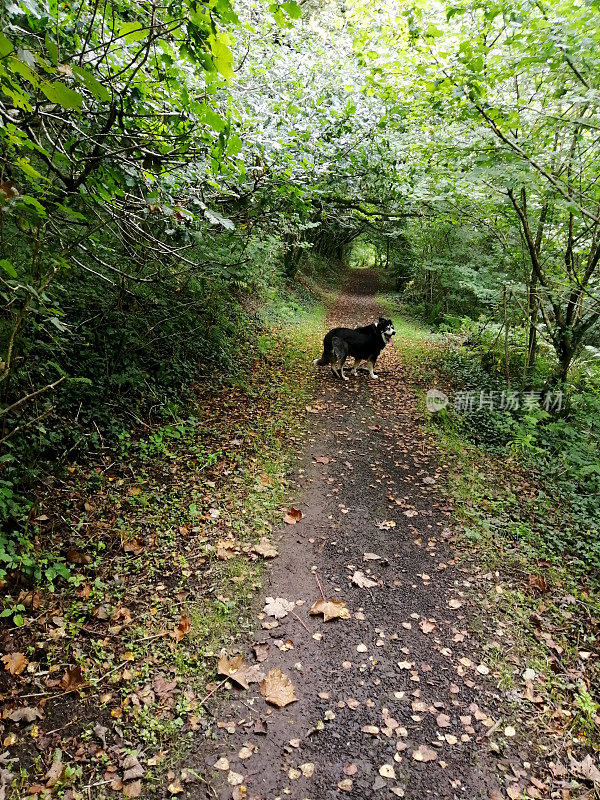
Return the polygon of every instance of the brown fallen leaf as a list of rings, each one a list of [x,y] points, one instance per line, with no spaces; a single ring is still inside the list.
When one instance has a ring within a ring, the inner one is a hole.
[[[438,727],[443,728],[450,727],[451,723],[451,718],[447,715],[442,713],[437,716],[436,721]]]
[[[436,627],[436,621],[432,619],[424,619],[419,622],[419,627],[423,633],[428,634],[434,631]]]
[[[83,677],[81,665],[77,665],[66,669],[59,684],[62,691],[68,693],[73,691],[78,692],[88,684]]]
[[[50,768],[45,776],[47,788],[53,788],[61,779],[65,770],[65,764],[60,760],[54,760]]]
[[[343,768],[343,773],[350,777],[356,774],[358,770],[358,768],[356,764],[352,762],[347,762]]]
[[[78,565],[88,565],[91,563],[92,559],[90,555],[81,552],[74,548],[70,548],[67,552],[67,561],[73,564]]]
[[[333,459],[327,456],[315,456],[314,459],[316,463],[327,464],[333,461]]]
[[[309,614],[314,616],[322,614],[325,622],[336,618],[345,619],[350,619],[350,612],[344,601],[334,600],[328,600],[321,598],[314,602],[309,612]]]
[[[178,624],[175,628],[172,634],[173,638],[178,642],[182,640],[191,630],[191,621],[189,617],[182,615]]]
[[[141,780],[136,780],[128,784],[123,787],[123,793],[124,797],[129,798],[139,798],[141,794],[142,787]]]
[[[426,762],[433,761],[437,759],[437,755],[435,751],[431,748],[424,744],[421,744],[418,749],[413,751],[412,757],[415,761],[422,762]]]
[[[346,778],[339,781],[337,785],[337,788],[342,791],[349,792],[352,790],[353,782],[351,778]]]
[[[249,665],[245,663],[243,656],[239,655],[235,655],[230,659],[225,655],[221,655],[218,662],[217,670],[219,675],[223,675],[229,678],[246,690],[249,689],[249,683],[258,682],[263,678],[264,674],[259,671],[257,665]]]
[[[22,673],[29,662],[28,658],[22,652],[15,652],[2,656],[2,660],[4,663],[5,669],[13,675],[18,675]]]
[[[218,560],[228,560],[236,556],[238,552],[238,547],[235,541],[231,539],[225,539],[223,540],[219,540],[216,544],[216,555]]]
[[[141,554],[144,549],[144,545],[138,540],[135,539],[130,541],[123,543],[123,548],[124,552],[128,553],[132,553],[137,556]]]
[[[177,795],[183,793],[184,789],[182,785],[180,780],[177,778],[167,786],[168,790],[171,795]]]
[[[547,592],[550,587],[547,579],[541,575],[529,574],[529,587],[534,588],[542,592]]]
[[[284,515],[284,521],[286,524],[293,525],[302,520],[304,515],[301,510],[296,508],[292,505],[289,511]]]
[[[351,578],[351,582],[356,585],[360,588],[369,588],[377,586],[377,581],[375,581],[366,576],[362,571],[356,570],[353,574]]]
[[[570,765],[571,770],[590,782],[597,786],[600,786],[600,771],[594,762],[591,755],[589,753],[582,761],[578,762],[574,759],[571,758]]]
[[[266,539],[262,539],[259,543],[252,548],[252,551],[256,554],[266,559],[271,559],[277,557],[279,554],[275,547]]]
[[[29,723],[42,718],[42,713],[39,709],[31,707],[22,707],[11,712],[3,714],[3,717],[7,718],[15,722],[22,722]]]
[[[270,650],[270,645],[266,642],[258,642],[253,645],[254,654],[255,653],[256,661],[261,662],[265,661],[268,657]]]
[[[298,699],[295,695],[294,687],[287,675],[283,674],[279,668],[275,668],[270,671],[260,684],[260,692],[267,702],[280,707],[284,707]]]

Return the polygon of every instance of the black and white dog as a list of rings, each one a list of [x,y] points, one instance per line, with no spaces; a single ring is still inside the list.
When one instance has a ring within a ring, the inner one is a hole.
[[[333,373],[338,377],[348,380],[344,373],[344,365],[348,356],[352,356],[355,360],[352,369],[352,374],[356,375],[357,366],[366,359],[369,375],[375,379],[379,378],[374,371],[375,363],[381,352],[395,334],[395,330],[391,319],[379,318],[378,322],[370,325],[352,329],[340,327],[329,331],[324,338],[322,356],[312,362],[318,366],[325,366],[330,363]]]

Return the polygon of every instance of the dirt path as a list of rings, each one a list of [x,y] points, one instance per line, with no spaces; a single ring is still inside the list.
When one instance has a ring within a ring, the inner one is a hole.
[[[488,745],[498,726],[489,710],[494,705],[493,683],[483,675],[487,668],[472,661],[471,614],[464,594],[467,576],[453,565],[448,539],[451,513],[435,485],[444,478],[416,421],[415,397],[409,390],[397,350],[388,347],[378,365],[379,381],[373,381],[364,373],[344,384],[322,370],[314,402],[313,426],[297,476],[296,504],[306,515],[297,526],[283,526],[276,537],[280,556],[271,563],[264,595],[296,602],[295,610],[279,620],[259,614],[257,642],[268,644],[269,656],[259,665],[263,673],[278,667],[292,680],[298,701],[280,709],[267,705],[255,684],[215,712],[221,727],[215,728],[216,742],[207,755],[204,741],[192,761],[208,773],[213,784],[206,797],[317,800],[349,796],[355,798],[495,798],[496,770]],[[330,315],[329,323],[362,324],[378,317],[373,274],[358,270]],[[319,592],[317,576],[327,597],[346,601],[352,617],[327,622],[308,613]],[[376,584],[362,588],[350,581],[357,570]],[[329,463],[314,460],[325,455]]]

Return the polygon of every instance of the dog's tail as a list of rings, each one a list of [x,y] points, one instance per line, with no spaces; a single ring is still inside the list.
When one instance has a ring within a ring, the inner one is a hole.
[[[334,354],[333,351],[332,342],[330,337],[326,336],[323,342],[323,352],[320,358],[314,359],[313,363],[317,366],[322,367],[327,365],[331,363]]]
[[[317,358],[313,360],[314,365],[321,367],[325,366],[330,363],[333,352],[331,349],[324,349],[324,350],[320,358]]]

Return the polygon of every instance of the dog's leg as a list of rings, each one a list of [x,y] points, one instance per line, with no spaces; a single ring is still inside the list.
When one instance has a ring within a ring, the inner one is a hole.
[[[373,379],[378,379],[379,377],[374,371],[375,362],[371,361],[368,361],[367,363],[369,374]]]
[[[359,365],[362,361],[362,359],[356,358],[352,368],[351,375],[356,376],[357,374],[357,370]]]
[[[344,363],[342,362],[340,369],[340,374],[341,378],[345,381],[348,381],[349,379],[344,373]]]

